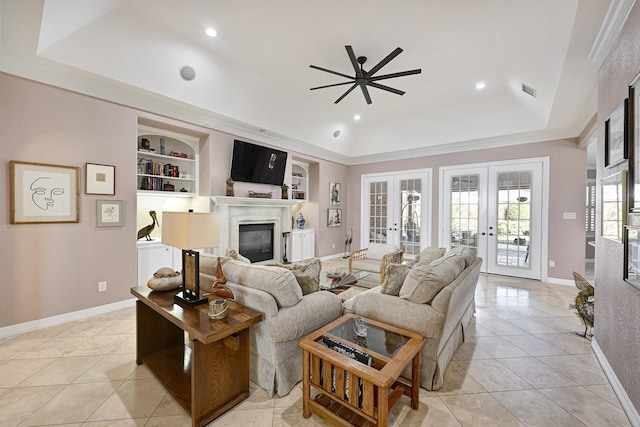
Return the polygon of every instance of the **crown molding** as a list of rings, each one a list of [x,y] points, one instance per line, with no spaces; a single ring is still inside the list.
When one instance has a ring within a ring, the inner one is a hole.
[[[613,44],[616,40],[631,10],[635,3],[635,0],[613,0],[611,3],[601,27],[588,56],[589,60],[598,64],[602,63],[609,52]]]

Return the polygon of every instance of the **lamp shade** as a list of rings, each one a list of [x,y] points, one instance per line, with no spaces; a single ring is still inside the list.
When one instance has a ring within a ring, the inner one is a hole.
[[[161,242],[166,245],[176,247],[182,249],[197,249],[215,247],[219,246],[220,234],[220,215],[211,213],[181,212],[163,212],[163,226]]]

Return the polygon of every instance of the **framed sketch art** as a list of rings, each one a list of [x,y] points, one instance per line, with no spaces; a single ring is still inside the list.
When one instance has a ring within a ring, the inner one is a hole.
[[[332,208],[328,209],[328,213],[327,226],[330,227],[340,227],[342,224],[342,209],[330,209]]]
[[[333,182],[329,182],[330,192],[330,201],[329,205],[332,206],[339,206],[340,204],[341,192],[341,187],[340,183]]]
[[[632,226],[625,226],[624,231],[624,280],[636,288],[640,290],[640,228]]]
[[[123,225],[123,200],[96,200],[96,206],[97,220],[96,225],[99,227],[117,227]]]
[[[628,158],[628,150],[626,142],[627,107],[628,99],[626,99],[611,115],[605,122],[605,167],[614,166]]]
[[[115,166],[109,165],[105,165],[86,163],[86,186],[85,190],[86,194],[115,195]]]
[[[79,174],[80,168],[76,167],[47,164],[10,161],[10,223],[16,224],[79,222]]]
[[[602,237],[622,242],[623,238],[623,228],[626,223],[626,197],[627,199],[626,187],[627,179],[625,170],[610,176],[602,179],[601,184],[601,235]]]
[[[628,116],[628,124],[627,128],[628,134],[629,156],[629,208],[630,212],[640,212],[640,73],[634,78],[629,87]]]

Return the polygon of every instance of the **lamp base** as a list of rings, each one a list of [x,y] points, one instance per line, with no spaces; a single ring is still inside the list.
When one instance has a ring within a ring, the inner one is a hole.
[[[194,306],[208,303],[208,297],[199,295],[197,296],[181,291],[174,295],[174,302],[181,304],[185,304],[189,306]]]

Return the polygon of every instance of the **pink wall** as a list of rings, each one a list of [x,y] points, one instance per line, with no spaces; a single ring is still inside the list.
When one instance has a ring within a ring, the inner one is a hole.
[[[348,187],[349,201],[348,226],[354,228],[354,242],[360,242],[361,174],[428,168],[432,168],[432,237],[431,246],[436,246],[438,242],[439,182],[439,168],[444,166],[538,157],[550,157],[550,179],[548,246],[549,259],[555,261],[556,267],[548,269],[548,277],[553,278],[572,280],[572,271],[584,272],[585,209],[586,151],[578,147],[575,140],[557,140],[545,142],[430,156],[350,166],[348,173]],[[577,216],[576,220],[563,220],[563,212],[575,212]]]
[[[640,291],[623,281],[623,247],[621,243],[599,237],[596,232],[595,279],[596,296],[595,309],[595,338],[636,409],[640,411],[640,376],[637,371],[640,364]],[[597,115],[598,159],[597,172],[598,180],[628,167],[626,163],[610,169],[604,169],[604,123],[609,116],[628,96],[628,86],[640,70],[640,28],[637,24],[640,20],[640,4],[636,3],[627,19],[619,38],[600,70],[598,85],[598,111]],[[600,212],[596,214],[599,221]]]

